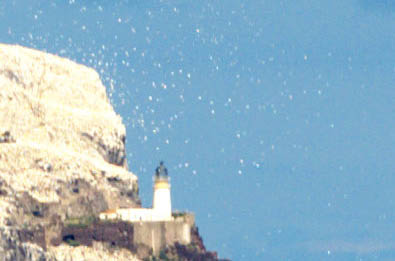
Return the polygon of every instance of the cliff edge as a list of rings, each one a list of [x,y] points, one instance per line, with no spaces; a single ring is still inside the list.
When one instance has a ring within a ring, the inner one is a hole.
[[[94,70],[59,57],[23,47],[0,44],[0,250],[1,260],[112,260],[138,260],[128,250],[112,252],[98,242],[92,247],[74,247],[64,244],[57,247],[52,246],[51,241],[57,238],[64,222],[76,218],[95,216],[100,212],[111,208],[139,206],[137,177],[127,169],[125,149],[125,127],[122,123],[120,116],[115,113],[107,97],[105,88]]]

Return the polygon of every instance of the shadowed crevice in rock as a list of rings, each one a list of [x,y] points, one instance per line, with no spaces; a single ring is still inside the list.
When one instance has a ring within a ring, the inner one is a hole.
[[[25,192],[18,196],[17,198],[21,208],[22,208],[26,217],[31,217],[31,219],[39,218],[43,218],[48,216],[49,210],[50,205],[48,204],[42,203],[36,200],[32,197],[31,197],[29,193]]]
[[[11,135],[10,131],[6,131],[1,134],[0,135],[0,143],[12,143],[16,142],[15,138]]]
[[[19,84],[22,82],[18,79],[21,78],[17,76],[16,73],[11,70],[7,69],[2,69],[4,70],[0,70],[0,75],[4,75],[4,76],[12,81],[14,81],[18,84]]]
[[[125,197],[130,199],[134,199],[137,201],[135,201],[137,206],[141,206],[141,202],[140,199],[136,200],[138,197],[139,190],[137,184],[136,185],[132,187],[127,183],[126,183],[117,177],[107,177],[107,180],[112,187],[116,188],[119,192],[120,197]]]
[[[117,144],[111,146],[111,145],[107,144],[100,138],[92,135],[86,132],[81,133],[81,135],[84,139],[85,138],[91,142],[95,145],[98,151],[105,161],[106,161],[111,164],[113,164],[119,166],[125,167],[127,166],[126,162],[125,143],[125,136],[122,136],[117,140],[122,141]]]

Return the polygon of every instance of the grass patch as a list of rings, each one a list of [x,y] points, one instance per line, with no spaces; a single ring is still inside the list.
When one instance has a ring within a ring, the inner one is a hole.
[[[188,214],[185,212],[173,212],[172,214],[173,218],[184,217]]]
[[[83,216],[85,217],[73,218],[69,218],[64,221],[66,222],[64,222],[67,227],[86,228],[90,226],[92,224],[97,221],[97,218],[94,216]]]
[[[80,245],[80,243],[78,241],[71,239],[69,239],[65,242],[68,244],[73,247],[81,246]]]

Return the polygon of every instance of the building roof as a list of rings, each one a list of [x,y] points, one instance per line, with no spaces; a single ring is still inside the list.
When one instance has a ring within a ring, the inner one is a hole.
[[[115,214],[116,212],[116,210],[114,209],[110,209],[106,210],[100,213],[109,214]]]

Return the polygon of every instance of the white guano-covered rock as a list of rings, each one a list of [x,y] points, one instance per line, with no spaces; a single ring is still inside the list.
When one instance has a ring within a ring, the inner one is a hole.
[[[94,70],[66,59],[53,55],[19,46],[0,44],[0,227],[12,231],[27,230],[38,227],[45,228],[45,244],[50,245],[51,237],[55,235],[60,222],[68,218],[93,215],[109,208],[116,208],[121,206],[134,207],[139,205],[137,177],[127,170],[125,147],[125,128],[119,115],[116,114],[107,97],[105,88],[102,84],[98,75]],[[17,236],[12,238],[19,247],[31,248],[35,256],[40,256],[40,251],[31,247],[29,242],[20,242]],[[52,249],[51,256],[63,256],[52,252],[60,247]]]

